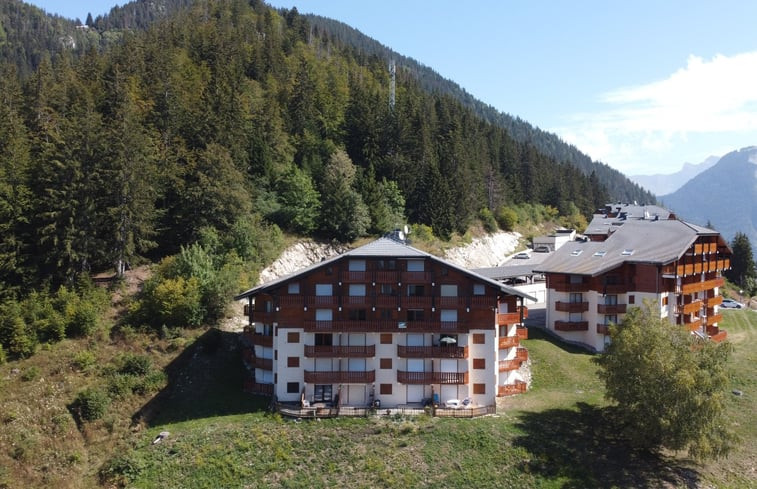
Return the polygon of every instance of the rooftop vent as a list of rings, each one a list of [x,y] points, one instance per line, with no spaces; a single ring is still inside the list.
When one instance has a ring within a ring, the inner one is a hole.
[[[574,250],[571,252],[571,256],[579,256],[582,252],[584,250],[576,249],[578,250]]]
[[[602,250],[600,251],[595,252],[593,256],[600,257],[604,257],[606,253],[606,251]]]
[[[633,249],[624,249],[620,255],[627,256],[633,255],[635,250]]]

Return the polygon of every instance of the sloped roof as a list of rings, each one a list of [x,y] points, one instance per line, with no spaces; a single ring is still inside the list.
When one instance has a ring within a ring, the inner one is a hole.
[[[536,301],[536,299],[516,289],[505,286],[501,283],[422,251],[397,240],[386,237],[382,237],[365,245],[323,261],[314,264],[299,271],[252,288],[235,297],[238,300],[271,290],[284,283],[317,269],[328,265],[347,257],[357,258],[366,257],[384,257],[388,259],[399,259],[428,258],[440,263],[449,268],[457,270],[465,274],[488,284],[505,293]]]
[[[602,225],[607,227],[609,235],[605,241],[574,241],[566,244],[534,270],[547,273],[563,273],[595,276],[618,267],[624,263],[668,264],[680,258],[696,240],[698,236],[718,236],[717,232],[703,227],[690,224],[680,220],[670,219],[628,219],[624,220],[612,219],[603,219],[597,216],[589,227]]]

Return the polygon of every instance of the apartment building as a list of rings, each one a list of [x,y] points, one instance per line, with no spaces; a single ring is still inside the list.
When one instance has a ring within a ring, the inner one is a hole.
[[[607,325],[621,323],[628,308],[642,305],[648,300],[659,309],[660,317],[669,319],[672,324],[683,325],[695,334],[717,341],[723,340],[727,333],[717,326],[721,319],[718,306],[723,302],[718,289],[724,285],[723,271],[730,268],[731,249],[718,232],[679,220],[672,213],[658,206],[609,205],[601,213],[595,214],[584,235],[558,249],[538,267],[537,271],[545,274],[547,291],[546,327],[567,341],[582,345],[596,351],[603,351],[609,339]]]
[[[431,399],[442,404],[449,399],[468,400],[476,406],[494,406],[496,397],[525,391],[526,385],[517,372],[528,352],[520,346],[520,339],[528,336],[522,322],[527,315],[524,299],[533,299],[526,294],[416,249],[395,238],[384,237],[331,259],[322,261],[289,276],[252,288],[236,298],[248,300],[245,310],[250,322],[243,335],[246,345],[245,362],[249,370],[248,390],[271,395],[281,402],[351,406],[379,405],[383,407],[419,406]]]

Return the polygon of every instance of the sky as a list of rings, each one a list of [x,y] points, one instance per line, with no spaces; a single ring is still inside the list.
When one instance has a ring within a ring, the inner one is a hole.
[[[585,153],[629,175],[674,173],[686,162],[699,164],[712,155],[720,156],[746,146],[757,145],[757,38],[754,28],[757,17],[757,2],[738,0],[642,0],[609,2],[605,0],[482,0],[469,2],[442,0],[268,0],[273,7],[297,8],[300,13],[312,13],[342,21],[403,55],[411,57],[453,81],[481,101],[557,135]],[[125,3],[105,0],[31,0],[33,4],[64,17],[86,19],[88,11],[95,17]]]

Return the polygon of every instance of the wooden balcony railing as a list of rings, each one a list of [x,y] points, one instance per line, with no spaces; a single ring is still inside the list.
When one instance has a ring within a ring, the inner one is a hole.
[[[300,295],[296,295],[283,295],[278,298],[278,302],[281,307],[302,307],[304,304],[304,297]]]
[[[399,280],[399,271],[377,271],[375,277],[377,283],[384,283],[397,284]]]
[[[714,335],[710,335],[710,340],[716,342],[720,342],[724,341],[727,337],[727,331],[723,330],[720,330],[719,332]]]
[[[364,283],[371,280],[371,272],[365,271],[345,271],[340,274],[341,280],[346,283],[352,283],[357,282]]]
[[[605,324],[597,324],[596,326],[596,330],[598,334],[608,335],[609,333],[609,325]]]
[[[330,295],[332,296],[309,296],[307,299],[307,304],[311,306],[336,306],[338,301],[336,296]]]
[[[273,364],[272,359],[263,358],[259,357],[254,357],[250,363],[252,367],[261,369],[266,370],[273,370]]]
[[[401,296],[401,303],[402,307],[407,308],[431,308],[431,296]]]
[[[630,286],[626,284],[608,284],[602,287],[602,292],[606,294],[623,294],[629,291]]]
[[[422,282],[424,283],[431,282],[431,276],[430,272],[402,272],[401,277],[403,283],[408,282]]]
[[[497,324],[502,326],[507,325],[517,324],[521,322],[521,311],[524,321],[528,316],[528,309],[525,307],[517,307],[515,312],[499,313],[497,315]]]
[[[256,322],[265,323],[272,323],[275,317],[275,312],[254,310],[252,312],[252,321]]]
[[[468,358],[468,347],[446,346],[410,346],[398,345],[398,356],[402,358]]]
[[[377,295],[375,299],[376,306],[381,307],[389,307],[396,308],[399,304],[399,296],[383,295]]]
[[[714,325],[722,321],[722,314],[716,314],[712,315],[707,316],[707,325],[710,326]]]
[[[336,345],[305,345],[304,356],[311,358],[367,358],[375,356],[375,345],[354,346]]]
[[[521,361],[514,359],[509,360],[502,360],[498,362],[498,368],[499,372],[510,371],[519,369],[522,363]]]
[[[500,397],[512,395],[525,393],[527,389],[527,383],[523,381],[516,380],[514,384],[510,384],[498,386],[498,397]]]
[[[681,288],[681,294],[690,294],[707,290],[713,289],[716,287],[722,287],[725,283],[724,277],[719,277],[714,279],[703,281],[683,284]]]
[[[259,383],[252,380],[247,380],[244,384],[244,390],[250,393],[266,395],[273,395],[273,384],[265,383]]]
[[[265,347],[273,347],[273,336],[257,334],[246,334],[246,336],[250,341],[253,345]]]
[[[597,304],[597,312],[600,314],[609,314],[613,315],[618,314],[622,314],[626,313],[627,308],[627,304]]]
[[[303,322],[305,332],[423,332],[468,333],[468,326],[463,323],[452,321],[401,321],[379,320],[345,320],[323,321],[313,321],[309,320]]]
[[[397,380],[399,383],[410,384],[468,384],[468,372],[415,372],[397,371]]]
[[[695,331],[701,329],[702,323],[701,319],[697,318],[694,320],[684,320],[683,324],[685,328],[689,331]]]
[[[346,296],[342,298],[342,305],[358,305],[367,306],[372,304],[372,298],[367,296]]]
[[[527,340],[528,338],[528,329],[524,327],[523,328],[519,327],[520,328],[516,328],[516,336],[521,340]]]
[[[516,355],[515,359],[521,362],[526,362],[528,359],[528,351],[526,348],[520,347],[516,350]]]
[[[588,302],[571,302],[557,301],[555,304],[555,309],[558,311],[575,313],[584,312],[588,311],[589,307]]]
[[[555,330],[560,331],[588,331],[588,321],[580,321],[576,322],[564,321],[555,321]]]
[[[559,292],[588,292],[590,289],[590,285],[588,282],[584,283],[573,283],[564,282],[552,285],[554,289]]]
[[[496,306],[496,297],[491,296],[480,295],[482,296],[472,296],[470,299],[471,307],[476,309],[487,308],[492,308]]]
[[[442,307],[455,308],[462,307],[466,306],[467,298],[458,296],[454,297],[438,297],[436,300],[438,307]]]
[[[677,305],[677,309],[679,313],[688,314],[699,313],[703,305],[703,301],[697,300],[690,303],[678,306]]]
[[[719,295],[718,296],[712,297],[706,299],[706,306],[709,308],[716,306],[721,305],[723,301],[723,297]]]
[[[349,384],[363,384],[375,382],[375,369],[368,371],[304,371],[304,381],[308,383],[319,384],[334,384],[338,383]]]
[[[509,337],[500,337],[498,340],[498,349],[502,350],[511,348],[519,346],[520,342],[520,338],[517,336],[513,336]]]

